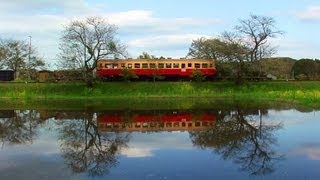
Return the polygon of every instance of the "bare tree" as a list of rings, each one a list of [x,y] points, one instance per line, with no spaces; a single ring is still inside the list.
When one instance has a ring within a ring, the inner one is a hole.
[[[251,15],[249,19],[240,20],[239,25],[235,25],[234,31],[228,32],[224,32],[220,37],[216,38],[207,39],[203,38],[193,41],[189,50],[188,56],[198,58],[204,58],[215,59],[221,62],[232,62],[235,66],[234,71],[234,75],[236,84],[242,84],[245,71],[245,63],[252,66],[253,62],[258,62],[264,58],[269,57],[275,53],[276,48],[269,43],[270,38],[273,38],[284,33],[280,30],[276,30],[275,24],[275,20],[271,17],[259,16],[255,15]],[[260,65],[258,66],[260,71],[261,71]]]
[[[7,144],[32,144],[33,140],[35,139],[37,135],[37,131],[36,130],[41,121],[39,117],[39,112],[38,112],[34,110],[22,110],[24,111],[16,110],[17,111],[12,110],[11,117],[0,117],[0,140],[2,143],[2,147],[3,147]],[[1,110],[0,113],[1,114]]]
[[[0,58],[2,59],[2,63],[0,63],[0,67],[1,65],[10,69],[14,70],[15,75],[15,79],[20,77],[20,73],[27,72],[34,70],[39,67],[43,67],[45,64],[42,58],[41,58],[37,55],[37,51],[36,48],[31,48],[29,44],[23,41],[10,39],[8,40],[3,40],[1,44],[0,51],[1,55]],[[26,79],[26,74],[25,77]]]
[[[249,19],[241,19],[239,25],[235,26],[235,31],[238,36],[242,39],[246,46],[248,50],[248,57],[247,61],[252,64],[254,70],[259,72],[258,76],[260,76],[262,70],[260,61],[264,58],[271,57],[276,51],[276,47],[270,44],[269,40],[285,33],[275,27],[275,22],[274,18],[270,17],[254,15],[250,15]]]
[[[0,38],[0,69],[2,69],[4,65],[5,51],[4,47],[3,46],[2,40]]]
[[[21,41],[13,40],[8,40],[3,43],[4,51],[5,51],[4,56],[4,66],[14,71],[14,77],[15,79],[19,77],[19,74],[22,69],[26,67],[26,63],[28,56],[28,46],[25,42]]]
[[[227,160],[231,160],[240,165],[240,169],[248,172],[253,175],[265,174],[272,173],[275,169],[274,165],[279,161],[283,159],[283,155],[275,151],[273,147],[277,142],[274,132],[282,128],[282,124],[269,124],[263,122],[261,112],[259,117],[259,121],[250,118],[250,116],[245,114],[244,110],[238,109],[232,112],[222,112],[216,125],[212,128],[205,131],[195,132],[190,133],[190,137],[194,145],[204,148],[212,148],[214,152],[222,156],[223,159]]]
[[[115,37],[117,28],[116,26],[108,23],[101,17],[89,17],[84,20],[75,20],[70,22],[64,29],[62,33],[60,50],[61,48],[60,59],[70,65],[70,63],[74,65],[74,64],[83,71],[84,78],[88,86],[89,87],[93,87],[94,75],[94,70],[99,59],[108,57],[117,58],[120,56],[126,56],[126,51],[124,46],[119,43]]]
[[[244,19],[240,20],[240,24],[236,26],[235,27],[236,32],[246,44],[249,50],[249,59],[252,62],[273,54],[274,54],[275,50],[268,42],[269,38],[274,38],[278,35],[280,35],[284,33],[283,31],[277,30],[275,26],[275,22],[274,18],[270,17],[254,15],[250,15],[250,19]]]
[[[59,121],[58,123],[60,132],[59,135],[60,144],[63,158],[64,158],[67,165],[71,168],[73,172],[77,173],[81,173],[86,172],[91,176],[100,176],[108,173],[110,168],[116,166],[118,162],[117,158],[121,151],[121,149],[127,147],[130,137],[130,133],[107,133],[99,132],[98,129],[97,123],[92,112],[85,112],[82,118],[77,119],[68,121]]]

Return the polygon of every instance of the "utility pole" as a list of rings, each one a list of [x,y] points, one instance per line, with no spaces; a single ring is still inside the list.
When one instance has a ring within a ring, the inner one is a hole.
[[[28,81],[32,80],[31,79],[31,74],[30,69],[31,71],[30,67],[31,59],[31,42],[32,36],[28,36],[29,38],[29,48],[28,61],[28,65],[27,66],[28,70],[27,68],[28,74]]]

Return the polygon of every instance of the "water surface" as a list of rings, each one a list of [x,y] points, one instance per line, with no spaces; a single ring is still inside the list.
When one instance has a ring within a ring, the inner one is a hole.
[[[92,109],[70,110],[0,110],[0,137],[1,141],[0,158],[0,179],[131,179],[266,179],[320,179],[320,153],[320,135],[319,131],[320,123],[320,111],[314,110],[303,112],[294,108],[245,108],[237,106],[225,108],[214,108],[154,109],[130,109],[96,110]]]

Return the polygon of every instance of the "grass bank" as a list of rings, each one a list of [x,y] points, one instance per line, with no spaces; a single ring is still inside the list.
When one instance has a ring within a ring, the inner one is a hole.
[[[305,104],[319,106],[320,104],[320,82],[271,82],[249,82],[241,86],[236,86],[231,82],[204,82],[200,83],[188,82],[159,82],[155,83],[149,82],[117,82],[99,83],[93,89],[87,88],[84,84],[78,83],[31,83],[27,84],[19,83],[0,83],[0,97],[11,101],[26,100],[90,100],[92,101],[110,99],[134,99],[147,98],[151,99],[174,98],[213,98],[222,99],[226,98],[231,99],[262,100],[266,101],[270,100],[274,101],[299,102]]]

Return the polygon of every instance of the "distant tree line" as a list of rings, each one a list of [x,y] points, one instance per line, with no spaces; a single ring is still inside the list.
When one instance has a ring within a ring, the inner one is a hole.
[[[320,60],[318,59],[301,59],[298,61],[296,61],[292,69],[292,73],[295,79],[300,80],[320,80]]]
[[[245,63],[244,73],[244,77],[248,79],[264,79],[264,78],[282,80],[320,80],[320,59],[301,59],[299,60],[287,57],[275,57],[273,58],[265,58],[258,61],[253,64]],[[227,62],[218,62],[218,69],[216,78],[219,80],[225,80],[232,79],[234,75],[233,74],[235,70],[233,68],[234,64]],[[255,68],[259,66],[259,69]]]

